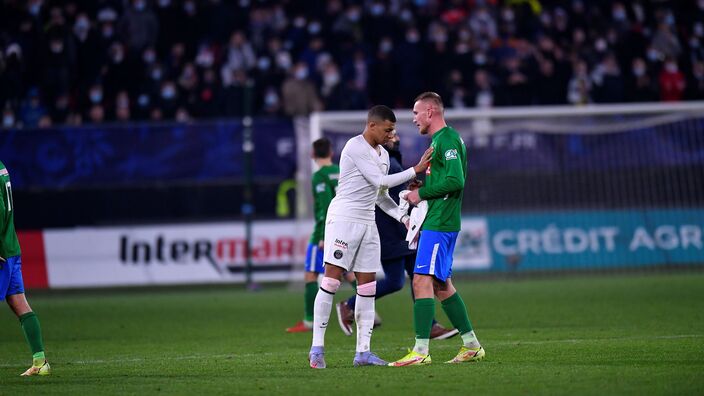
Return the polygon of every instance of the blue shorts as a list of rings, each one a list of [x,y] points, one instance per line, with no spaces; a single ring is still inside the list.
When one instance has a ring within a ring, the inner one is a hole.
[[[0,262],[0,301],[4,300],[7,296],[24,293],[24,287],[21,269],[21,256],[7,257],[5,262]]]
[[[418,244],[417,255],[414,270],[414,274],[419,274],[432,275],[439,280],[444,282],[451,276],[452,272],[453,254],[456,242],[459,232],[444,232],[428,230],[422,230]]]
[[[305,269],[306,272],[313,272],[322,273],[324,272],[323,253],[323,249],[319,248],[318,244],[309,243],[306,254]]]

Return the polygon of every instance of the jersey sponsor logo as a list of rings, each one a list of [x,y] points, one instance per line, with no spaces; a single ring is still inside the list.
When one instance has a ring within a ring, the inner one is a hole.
[[[457,149],[449,149],[445,151],[444,155],[446,160],[453,160],[458,158],[458,154]]]
[[[339,260],[340,259],[343,257],[343,252],[340,250],[336,250],[333,255],[334,255],[335,258]]]
[[[337,239],[335,239],[334,246],[339,247],[344,249],[348,249],[348,243],[344,241]]]
[[[325,183],[320,183],[315,186],[316,193],[321,193],[325,191]]]

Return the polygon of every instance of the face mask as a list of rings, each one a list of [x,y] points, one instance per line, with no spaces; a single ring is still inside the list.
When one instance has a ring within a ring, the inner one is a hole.
[[[162,88],[161,94],[164,99],[169,100],[174,98],[176,93],[174,88],[170,86],[168,86],[163,89]]]
[[[298,18],[295,18],[293,23],[294,27],[298,28],[302,28],[305,26],[306,22],[305,18],[301,17],[296,17]]]
[[[64,47],[62,42],[52,41],[52,42],[50,45],[51,52],[57,54],[61,53],[63,51],[63,47]]]
[[[694,34],[699,37],[703,37],[704,35],[704,24],[700,23],[696,23],[694,27]]]
[[[617,9],[613,11],[612,16],[614,20],[619,21],[624,21],[626,18],[626,14],[625,10],[621,9]]]
[[[287,70],[290,68],[292,63],[290,55],[286,52],[280,52],[277,56],[276,62],[277,62],[278,67],[282,69]]]
[[[371,7],[370,12],[373,16],[378,16],[382,15],[385,11],[385,8],[383,4],[376,3]]]
[[[144,53],[143,58],[144,62],[147,64],[152,64],[156,60],[156,56],[154,52],[152,51],[148,51]]]
[[[303,80],[307,78],[308,74],[308,72],[306,68],[298,68],[295,73],[295,78],[299,80]]]
[[[107,26],[102,29],[102,34],[104,38],[110,38],[113,36],[114,32],[113,28]]]
[[[599,52],[604,52],[607,48],[607,44],[605,40],[603,39],[598,39],[595,43],[595,49]]]
[[[141,94],[138,98],[137,102],[140,107],[147,107],[149,104],[150,103],[150,99],[148,95],[146,94]]]
[[[386,148],[391,151],[400,151],[400,141],[390,141],[386,144]]]
[[[91,91],[89,97],[90,97],[90,101],[94,104],[97,104],[101,102],[103,96],[101,91],[97,90],[93,91]]]
[[[502,17],[504,20],[505,21],[509,22],[513,21],[515,16],[514,15],[513,11],[509,9],[507,9],[502,12]]]
[[[318,34],[321,30],[322,29],[320,23],[314,22],[315,23],[311,23],[308,27],[308,32],[312,35]]]
[[[356,22],[360,20],[360,15],[359,11],[355,10],[347,13],[347,15],[348,19],[352,22]]]
[[[36,16],[40,13],[41,9],[41,3],[37,2],[38,3],[33,3],[33,4],[29,6],[28,10],[31,15]]]
[[[475,64],[480,65],[484,65],[486,62],[487,61],[486,56],[482,53],[476,53],[474,57],[474,60]]]
[[[265,96],[264,100],[266,105],[269,106],[273,106],[277,105],[279,100],[278,95],[274,92],[269,91]]]
[[[455,51],[456,53],[462,55],[463,55],[469,52],[469,46],[465,43],[460,43],[456,45]]]
[[[13,115],[4,115],[3,118],[3,127],[6,128],[11,128],[14,124],[15,120]]]
[[[657,50],[650,48],[652,49],[648,49],[647,54],[647,58],[651,61],[656,61],[660,59],[660,54]]]
[[[87,31],[90,26],[90,22],[86,19],[84,18],[80,18],[76,20],[74,27],[77,31]]]
[[[330,73],[332,74],[326,74],[324,77],[324,84],[329,86],[333,86],[339,83],[340,79],[340,78],[339,74],[335,73]]]
[[[268,57],[263,57],[259,59],[257,65],[260,70],[265,71],[269,69],[271,61],[270,60]]]

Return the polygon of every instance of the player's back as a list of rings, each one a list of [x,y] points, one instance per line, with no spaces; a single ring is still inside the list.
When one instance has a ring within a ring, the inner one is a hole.
[[[12,197],[12,192],[9,173],[4,164],[0,162],[0,250],[0,257],[6,258],[20,255],[20,247],[17,238],[14,225],[14,203]]]
[[[332,201],[328,210],[328,218],[345,218],[372,224],[375,218],[374,209],[379,192],[379,187],[365,177],[366,176],[360,168],[366,166],[378,167],[381,174],[387,175],[389,166],[389,155],[381,145],[377,146],[379,152],[369,144],[361,134],[350,139],[345,145],[341,153],[340,162],[340,175],[336,195]]]

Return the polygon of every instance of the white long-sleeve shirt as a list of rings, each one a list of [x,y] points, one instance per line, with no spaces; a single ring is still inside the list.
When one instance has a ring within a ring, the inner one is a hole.
[[[390,197],[388,193],[388,188],[396,186],[408,181],[415,177],[415,170],[411,168],[399,173],[388,175],[389,165],[389,154],[381,145],[377,146],[378,151],[367,142],[361,134],[348,140],[341,153],[340,164],[340,175],[336,194],[328,207],[327,219],[344,219],[367,224],[373,224],[375,220],[374,209],[375,203],[386,213],[399,221],[404,214]]]

